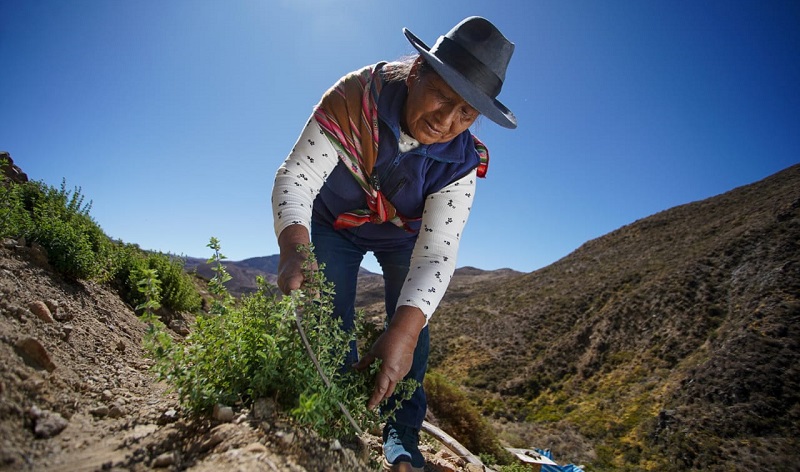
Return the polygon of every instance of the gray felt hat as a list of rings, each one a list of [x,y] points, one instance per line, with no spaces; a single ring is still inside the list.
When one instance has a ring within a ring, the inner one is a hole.
[[[421,55],[453,90],[484,116],[504,127],[513,129],[517,127],[517,120],[513,113],[496,98],[502,88],[507,67],[514,50],[514,43],[510,42],[493,24],[484,18],[473,16],[463,20],[442,37],[430,48],[405,27],[402,32]]]

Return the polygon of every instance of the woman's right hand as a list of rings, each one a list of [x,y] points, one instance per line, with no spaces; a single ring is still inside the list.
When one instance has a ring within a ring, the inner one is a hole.
[[[299,289],[304,282],[303,267],[306,259],[305,255],[298,251],[299,246],[306,245],[310,243],[310,237],[307,229],[301,225],[292,225],[285,228],[280,234],[278,238],[278,242],[280,249],[280,256],[278,268],[278,275],[277,284],[281,292],[288,295],[293,290]]]
[[[281,292],[288,295],[293,290],[299,289],[304,281],[304,277],[302,271],[302,267],[304,260],[303,256],[296,250],[288,251],[293,254],[285,254],[282,250],[278,267],[278,273],[277,284]]]

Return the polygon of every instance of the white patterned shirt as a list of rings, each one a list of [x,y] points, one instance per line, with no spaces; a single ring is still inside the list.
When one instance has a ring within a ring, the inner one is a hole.
[[[429,320],[443,297],[455,270],[459,242],[471,208],[476,187],[476,169],[426,198],[423,212],[421,229],[413,250],[408,274],[398,299],[398,306],[407,305],[419,308]],[[272,193],[272,202],[275,232],[278,236],[288,225],[299,224],[310,230],[313,202],[326,180],[340,160],[333,146],[323,133],[316,120],[311,117],[291,152],[277,172]],[[400,139],[401,152],[407,152],[419,145],[406,135]]]

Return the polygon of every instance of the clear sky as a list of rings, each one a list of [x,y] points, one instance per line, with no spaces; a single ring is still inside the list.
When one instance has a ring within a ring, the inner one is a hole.
[[[63,179],[93,201],[92,216],[109,236],[149,249],[208,258],[207,240],[215,235],[231,261],[277,253],[269,200],[273,176],[323,91],[344,73],[379,60],[390,60],[414,51],[400,30],[407,27],[429,45],[464,17],[476,14],[490,19],[517,45],[500,99],[518,116],[519,129],[510,131],[485,120],[474,130],[491,150],[488,178],[480,182],[457,265],[534,271],[565,256],[585,242],[659,211],[719,194],[766,177],[800,161],[800,1],[675,0],[581,1],[559,0],[411,0],[393,3],[370,0],[47,0],[0,0],[0,145],[31,178],[58,187]],[[364,266],[377,272],[377,264],[368,259]]]

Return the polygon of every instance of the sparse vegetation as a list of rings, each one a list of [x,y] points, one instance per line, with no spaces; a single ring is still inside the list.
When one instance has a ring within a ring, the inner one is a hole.
[[[503,464],[507,464],[512,460],[511,456],[502,446],[496,433],[477,408],[459,388],[440,374],[429,372],[425,379],[425,387],[430,407],[435,412],[441,428],[456,438],[468,449],[475,454],[481,454]]]
[[[247,404],[259,398],[275,398],[300,422],[314,428],[323,437],[338,437],[356,433],[356,425],[364,429],[377,426],[385,418],[366,408],[377,364],[369,375],[343,368],[350,341],[355,339],[356,333],[346,333],[332,314],[332,286],[325,281],[321,271],[308,270],[314,260],[311,248],[307,248],[306,282],[301,290],[294,291],[290,296],[280,297],[261,279],[257,293],[244,296],[238,303],[225,291],[224,282],[230,278],[221,262],[223,258],[218,240],[212,237],[209,247],[215,252],[209,262],[215,266],[216,275],[210,284],[217,299],[210,314],[198,316],[191,333],[185,341],[177,342],[156,332],[149,340],[157,374],[175,387],[183,403],[195,413],[209,413],[216,404],[232,405]],[[306,350],[297,325],[297,313],[321,369],[320,373]],[[408,399],[416,386],[413,381],[405,381],[398,388]],[[351,426],[339,405],[343,406],[359,423]],[[323,375],[331,381],[326,385]]]
[[[39,182],[13,183],[4,178],[0,189],[0,236],[24,240],[29,244],[39,244],[45,251],[49,262],[58,273],[70,280],[93,280],[103,283],[112,283],[119,291],[125,301],[135,307],[143,303],[144,299],[137,286],[143,272],[148,269],[154,270],[160,285],[160,290],[155,301],[165,308],[174,312],[192,312],[200,308],[200,296],[190,277],[184,270],[180,258],[165,254],[141,250],[138,246],[111,240],[90,215],[91,202],[86,202],[80,186],[69,190],[64,180],[58,189]]]

